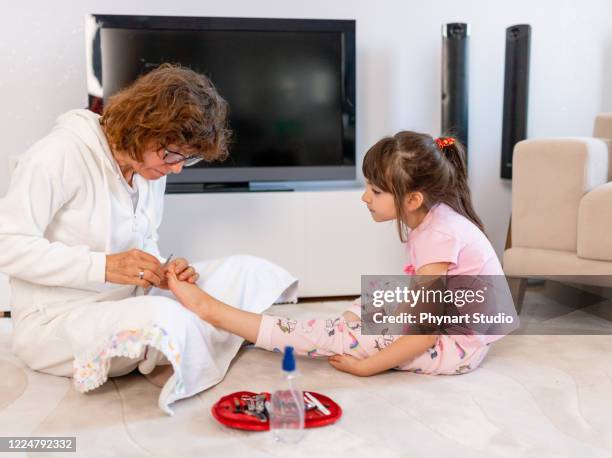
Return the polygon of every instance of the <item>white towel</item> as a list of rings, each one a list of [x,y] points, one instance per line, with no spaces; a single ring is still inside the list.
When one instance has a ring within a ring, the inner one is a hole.
[[[223,379],[231,361],[237,353],[243,341],[240,337],[214,328],[183,307],[173,299],[172,293],[154,288],[149,294],[117,301],[101,302],[73,310],[63,321],[62,329],[75,351],[73,382],[79,391],[84,392],[94,389],[106,381],[114,357],[134,358],[135,367],[142,361],[145,347],[161,352],[174,368],[174,372],[161,391],[158,403],[163,412],[173,415],[169,405],[177,400],[191,396],[216,384]],[[248,256],[233,256],[213,261],[194,264],[201,277],[198,285],[210,294],[224,302],[244,310],[260,313],[276,302],[295,302],[297,298],[297,280],[284,270],[264,260]],[[143,367],[146,373],[150,369],[144,360]]]

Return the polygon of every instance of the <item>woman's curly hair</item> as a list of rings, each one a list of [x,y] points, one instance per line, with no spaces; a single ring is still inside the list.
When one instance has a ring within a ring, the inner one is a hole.
[[[227,126],[228,104],[217,92],[213,84],[207,77],[179,65],[163,64],[152,71],[140,77],[132,84],[111,97],[105,107],[100,121],[111,147],[125,153],[133,159],[142,162],[145,150],[153,142],[159,148],[172,144],[197,151],[206,161],[223,160],[229,155],[227,149],[231,132]]]

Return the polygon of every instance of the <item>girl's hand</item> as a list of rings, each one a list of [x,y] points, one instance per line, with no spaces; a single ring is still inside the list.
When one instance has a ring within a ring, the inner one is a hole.
[[[165,272],[170,271],[175,273],[176,277],[179,281],[185,281],[192,284],[195,284],[199,278],[199,275],[193,267],[189,265],[189,262],[184,258],[178,258],[171,261],[165,268]],[[168,289],[168,285],[166,275],[164,275],[164,280],[159,287],[163,289]]]
[[[360,376],[367,376],[372,375],[367,372],[364,364],[364,360],[360,360],[352,356],[348,355],[333,355],[328,360],[329,362],[335,369],[355,375]]]

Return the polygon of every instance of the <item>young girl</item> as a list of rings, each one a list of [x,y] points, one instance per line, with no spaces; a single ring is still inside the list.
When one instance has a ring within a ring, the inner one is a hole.
[[[433,138],[426,134],[404,131],[379,141],[366,153],[362,169],[367,183],[362,199],[376,222],[397,220],[400,239],[406,242],[411,263],[404,268],[407,274],[439,276],[452,275],[503,275],[503,271],[494,251],[483,231],[483,225],[473,209],[467,180],[464,148],[453,138]],[[479,365],[488,351],[490,342],[500,336],[456,335],[361,335],[360,306],[358,302],[336,319],[313,319],[302,321],[247,312],[220,302],[193,284],[178,280],[171,268],[168,272],[169,286],[183,305],[214,326],[238,335],[267,350],[279,351],[286,345],[292,345],[298,354],[329,357],[329,362],[336,369],[360,376],[370,376],[393,368],[427,374],[458,374],[471,371]]]

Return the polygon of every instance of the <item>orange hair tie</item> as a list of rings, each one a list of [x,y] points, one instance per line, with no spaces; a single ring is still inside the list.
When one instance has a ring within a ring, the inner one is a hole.
[[[439,148],[443,150],[444,148],[452,145],[455,144],[455,139],[452,137],[446,137],[444,138],[440,137],[436,139],[435,140],[435,141],[439,147]]]

